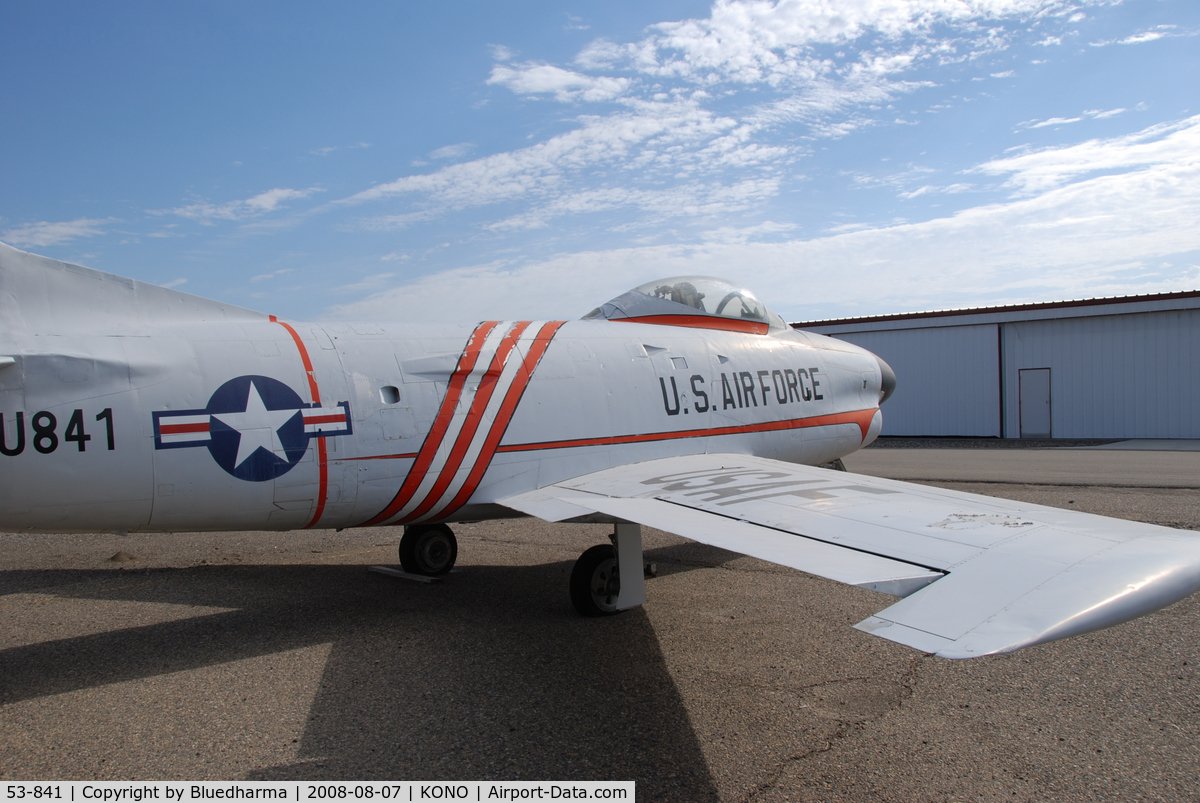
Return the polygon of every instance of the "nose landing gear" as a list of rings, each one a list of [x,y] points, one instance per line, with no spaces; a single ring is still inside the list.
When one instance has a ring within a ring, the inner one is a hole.
[[[581,616],[588,617],[608,616],[619,613],[616,603],[620,590],[620,578],[616,550],[611,544],[600,544],[592,547],[585,551],[574,565],[570,580],[570,595],[574,607]]]
[[[577,612],[584,617],[610,616],[645,602],[645,568],[643,560],[640,525],[619,522],[612,537],[613,543],[594,546],[585,551],[574,565],[570,580],[570,597]]]

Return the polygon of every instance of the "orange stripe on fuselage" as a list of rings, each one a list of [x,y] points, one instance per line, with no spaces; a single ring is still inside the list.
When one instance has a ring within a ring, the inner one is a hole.
[[[453,447],[434,484],[422,502],[412,511],[401,519],[400,523],[410,522],[429,512],[449,486],[458,470],[474,438],[510,354],[516,345],[520,336],[528,327],[530,322],[520,322],[506,334],[482,378],[474,396],[471,406],[456,439]]]
[[[634,317],[609,319],[615,322],[628,322],[730,331],[758,334],[766,334],[769,330],[769,324],[750,320],[698,315],[649,315]]]
[[[328,472],[327,447],[324,438],[317,438],[317,450],[319,474],[318,481],[318,500],[313,516],[305,526],[305,529],[314,527],[323,514],[327,501]],[[313,365],[307,350],[296,330],[289,324],[278,320],[276,316],[272,315],[268,317],[272,323],[277,323],[286,329],[292,338],[299,352],[307,376],[312,404],[318,405],[321,403],[319,388],[315,377]]]
[[[451,378],[444,398],[431,428],[425,439],[414,463],[396,495],[386,507],[372,518],[357,526],[372,526],[388,519],[404,507],[415,493],[433,460],[448,430],[467,379],[474,367],[485,340],[499,322],[488,321],[481,324],[474,330]]]
[[[349,457],[340,458],[342,462],[358,461],[365,460],[380,460],[403,459],[413,459],[417,457],[418,453],[403,453],[383,455],[376,455]]]
[[[852,423],[858,425],[864,440],[877,408],[863,410],[797,419],[704,429],[601,437],[522,444],[512,444],[499,447],[497,451],[502,453],[570,448],[603,445],[613,445],[693,438],[778,431]]]
[[[441,511],[441,515],[448,516],[467,502],[478,487],[503,437],[536,368],[558,330],[564,325],[566,321],[548,322],[542,326],[507,392],[478,457],[465,483],[453,500]]]

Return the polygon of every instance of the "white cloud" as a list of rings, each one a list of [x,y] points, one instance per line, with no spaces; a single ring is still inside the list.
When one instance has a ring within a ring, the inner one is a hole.
[[[474,147],[473,143],[464,142],[451,145],[444,146],[433,151],[429,154],[429,158],[437,160],[452,159],[457,159],[469,153]]]
[[[347,146],[329,146],[312,150],[310,153],[314,155],[325,156],[340,150],[350,150],[370,148],[372,144],[364,142],[360,142],[355,144]]]
[[[682,163],[700,159],[689,151],[672,150],[673,146],[706,143],[737,126],[734,120],[718,117],[690,103],[644,104],[636,112],[586,119],[581,127],[521,150],[506,152],[448,166],[428,174],[408,176],[371,188],[345,199],[344,203],[362,203],[410,193],[422,194],[438,205],[449,208],[465,208],[546,192],[563,183],[567,174],[602,164],[625,161],[643,170],[656,165],[678,170]]]
[[[0,235],[0,239],[16,247],[42,247],[56,245],[82,237],[100,236],[106,232],[100,226],[115,220],[114,218],[98,219],[80,218],[72,221],[56,222],[41,222],[31,223],[3,231]]]
[[[290,268],[284,268],[269,273],[257,275],[250,278],[249,281],[255,283],[272,279],[294,271]]]
[[[1038,188],[1030,197],[973,208],[933,220],[835,233],[814,239],[756,243],[752,238],[719,237],[689,245],[650,246],[566,254],[538,262],[500,261],[430,275],[327,311],[336,318],[401,317],[425,321],[452,308],[464,322],[491,317],[571,317],[657,275],[712,273],[752,287],[769,304],[794,299],[779,310],[793,320],[989,302],[1000,303],[1187,289],[1200,287],[1200,272],[1195,259],[1200,247],[1200,150],[1193,139],[1200,130],[1200,117],[1167,126],[1157,126],[1127,137],[1098,140],[1069,148],[1047,149],[981,165],[977,172],[1010,176],[1019,186]]]
[[[345,231],[358,229],[370,231],[391,231],[403,229],[420,222],[430,220],[435,216],[432,210],[412,213],[392,215],[387,215],[363,218],[351,225],[344,225],[338,228]]]
[[[1154,41],[1165,36],[1166,33],[1159,31],[1148,31],[1142,33],[1130,36],[1120,41],[1120,44],[1133,44]]]
[[[898,197],[907,200],[929,194],[957,194],[969,191],[973,188],[973,185],[965,183],[955,183],[947,186],[925,185],[915,190],[900,193]]]
[[[383,289],[396,274],[389,272],[367,275],[355,283],[337,286],[336,292],[340,294],[371,293],[376,293]]]
[[[666,190],[639,190],[622,187],[611,187],[562,195],[530,212],[489,224],[488,228],[494,230],[531,229],[546,227],[553,218],[568,214],[583,214],[623,207],[636,207],[643,211],[642,225],[671,218],[681,217],[698,220],[747,208],[764,199],[779,194],[778,179],[750,179],[729,185],[701,183],[693,183]]]
[[[1018,129],[1026,128],[1030,129],[1034,129],[1053,126],[1057,126],[1069,124],[1081,121],[1083,117],[1062,118],[1064,117],[1055,117],[1045,120],[1036,122],[1032,121],[1022,123],[1017,126]]]
[[[1055,117],[1040,121],[1031,120],[1020,123],[1016,126],[1016,130],[1033,129],[1064,125],[1079,122],[1085,119],[1106,119],[1123,113],[1128,110],[1124,108],[1118,108],[1107,110],[1086,110],[1076,117]]]
[[[1057,187],[1072,179],[1091,173],[1166,165],[1194,166],[1200,164],[1200,114],[1176,123],[1157,125],[1129,135],[1105,139],[1095,139],[1073,146],[1045,149],[990,161],[975,168],[974,172],[990,175],[1007,175],[1006,184],[1023,193],[1037,193]]]
[[[1003,29],[983,29],[984,24],[1010,18],[1029,19],[1076,4],[1055,0],[860,0],[856,2],[779,2],[720,0],[713,5],[710,18],[654,25],[650,37],[621,47],[605,40],[596,41],[577,58],[577,64],[591,69],[623,64],[649,74],[679,77],[699,83],[722,81],[779,84],[806,78],[817,64],[808,48],[814,45],[849,43],[873,33],[890,42],[916,38],[923,41],[905,56],[893,52],[871,66],[875,69],[896,70],[947,42],[936,38],[940,28],[956,24],[965,26],[964,43],[977,51],[1004,47]]]
[[[1163,24],[1121,39],[1102,40],[1090,43],[1094,47],[1102,47],[1114,44],[1138,44],[1152,42],[1166,37],[1183,35],[1178,31],[1178,25]]]
[[[563,102],[583,101],[594,102],[612,100],[625,93],[630,83],[629,79],[600,76],[590,76],[545,64],[526,64],[514,68],[503,65],[496,65],[486,83],[504,86],[519,94],[553,94],[556,100]]]
[[[766,126],[776,126],[794,122],[807,123],[815,136],[834,138],[842,136],[857,128],[873,124],[869,118],[830,120],[838,115],[865,106],[885,104],[898,96],[929,86],[929,82],[907,81],[896,81],[872,75],[861,74],[842,81],[826,76],[816,75],[802,87],[782,98],[752,109],[745,118],[748,123]]]
[[[841,138],[868,127],[917,123],[891,111],[895,99],[937,86],[925,68],[972,63],[972,59],[1007,48],[1017,35],[1044,39],[1051,24],[1078,8],[1108,0],[847,0],[843,2],[717,0],[708,18],[652,25],[640,40],[623,44],[597,38],[577,55],[571,68],[539,62],[515,63],[512,50],[493,45],[494,65],[487,82],[523,97],[545,97],[568,103],[609,102],[616,106],[597,114],[579,114],[572,129],[523,148],[444,165],[371,187],[336,203],[389,202],[395,209],[357,221],[359,229],[395,230],[457,210],[503,204],[502,218],[476,224],[493,232],[537,228],[560,216],[621,208],[654,209],[659,220],[668,216],[663,198],[706,215],[747,208],[779,193],[793,162],[816,150],[815,140]],[[429,160],[458,160],[468,156],[465,142],[434,150]],[[963,190],[908,185],[900,188],[916,194]],[[1070,118],[1028,122],[1031,127],[1066,124]],[[729,191],[736,186],[760,188],[740,198]],[[986,61],[979,61],[978,73],[989,76]],[[1001,79],[1015,74],[1010,70],[989,74]]]
[[[168,289],[177,287],[187,283],[188,279],[186,278],[177,278],[173,280],[162,284],[161,286]]]
[[[780,223],[772,221],[766,221],[760,224],[746,227],[722,227],[701,233],[701,238],[705,243],[742,244],[753,241],[795,230],[798,225],[791,223]]]
[[[202,202],[166,210],[148,210],[150,214],[160,215],[171,214],[194,220],[206,225],[213,225],[216,220],[241,220],[278,210],[287,201],[305,198],[322,190],[316,187],[301,190],[278,188],[272,189],[245,200],[233,201],[218,205]]]
[[[561,102],[617,102],[618,111],[579,117],[577,128],[526,148],[486,156],[380,184],[343,200],[341,204],[406,199],[417,207],[359,221],[360,228],[395,230],[453,210],[502,203],[525,206],[483,226],[494,231],[535,228],[560,215],[626,207],[645,209],[665,198],[684,198],[681,208],[721,211],[710,199],[728,197],[728,209],[744,209],[746,201],[728,195],[733,185],[771,187],[745,196],[761,200],[777,193],[783,168],[805,150],[793,137],[787,144],[768,140],[771,131],[800,122],[812,138],[838,138],[869,126],[888,124],[896,115],[877,113],[896,97],[934,85],[928,80],[905,80],[902,74],[932,60],[947,64],[1008,46],[1004,25],[1079,6],[1075,0],[860,0],[842,4],[718,0],[707,19],[653,25],[642,40],[623,45],[596,39],[577,56],[574,70],[546,63],[512,63],[514,52],[500,45],[492,48],[496,63],[487,82],[523,96],[551,97]],[[467,154],[464,145],[436,150],[429,159],[459,159]],[[766,91],[739,105],[729,100],[751,83]]]

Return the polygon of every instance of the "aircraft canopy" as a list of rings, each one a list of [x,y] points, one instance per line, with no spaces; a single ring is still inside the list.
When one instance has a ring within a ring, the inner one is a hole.
[[[772,313],[750,290],[719,278],[704,276],[678,276],[645,283],[613,299],[585,316],[589,319],[625,320],[652,323],[764,333],[770,329],[786,326],[780,317]]]

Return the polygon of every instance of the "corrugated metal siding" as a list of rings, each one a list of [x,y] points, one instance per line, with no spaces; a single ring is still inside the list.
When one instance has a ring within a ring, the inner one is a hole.
[[[838,337],[866,348],[881,357],[893,367],[898,379],[896,392],[883,406],[883,435],[912,436],[1000,436],[999,356],[997,326],[979,325],[840,334]]]
[[[1051,368],[1052,427],[1055,438],[1200,438],[1200,310],[1181,311],[1007,323],[1003,324],[1005,375],[1005,434],[1015,437],[1020,429],[1016,373],[1021,368]]]

